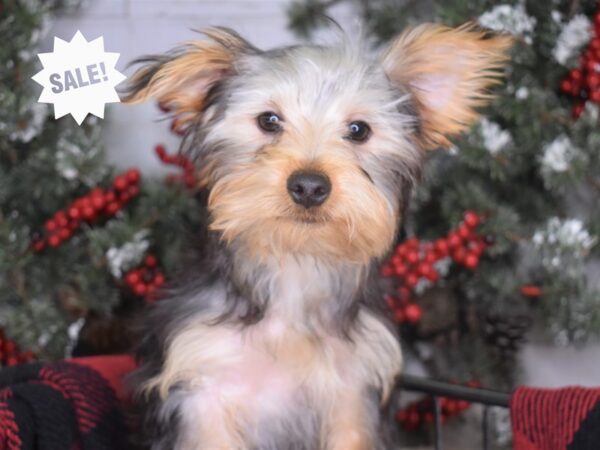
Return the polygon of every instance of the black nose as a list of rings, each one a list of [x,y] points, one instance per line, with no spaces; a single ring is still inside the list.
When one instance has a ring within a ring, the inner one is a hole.
[[[317,172],[307,171],[296,171],[288,178],[287,185],[288,191],[294,202],[307,208],[319,206],[325,202],[331,191],[331,183],[329,179],[326,175]]]

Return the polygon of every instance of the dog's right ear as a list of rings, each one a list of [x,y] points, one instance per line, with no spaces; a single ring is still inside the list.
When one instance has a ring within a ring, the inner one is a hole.
[[[176,114],[180,123],[187,121],[202,111],[209,91],[218,82],[235,73],[235,62],[240,55],[258,51],[254,47],[232,30],[221,28],[211,28],[202,32],[210,39],[201,41],[193,41],[179,47],[164,55],[143,57],[136,60],[132,64],[143,64],[128,81],[123,101],[127,103],[138,103],[153,98]]]

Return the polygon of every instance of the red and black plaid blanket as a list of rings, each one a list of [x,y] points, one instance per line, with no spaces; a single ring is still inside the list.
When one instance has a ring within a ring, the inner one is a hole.
[[[539,389],[527,387],[521,387],[514,392],[511,401],[511,417],[513,432],[513,450],[600,450],[600,389],[593,388],[571,387],[559,389]]]
[[[121,411],[122,391],[120,382],[122,375],[133,369],[133,362],[130,357],[118,357],[86,358],[50,364],[34,363],[0,369],[0,450],[118,450],[127,448],[127,432]]]
[[[119,450],[129,448],[125,423],[123,419],[123,404],[127,402],[122,383],[123,376],[135,368],[134,360],[127,356],[106,356],[74,359],[50,364],[35,363],[0,369],[0,450]],[[513,394],[510,407],[513,431],[513,445],[515,450],[600,450],[600,389],[589,389],[577,387],[552,390],[521,387]]]

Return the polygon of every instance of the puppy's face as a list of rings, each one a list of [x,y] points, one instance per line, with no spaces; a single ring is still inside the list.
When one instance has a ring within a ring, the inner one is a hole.
[[[134,75],[129,100],[137,101],[153,95],[172,107],[190,127],[192,146],[199,156],[200,177],[210,190],[209,203],[213,229],[221,232],[224,240],[241,242],[255,255],[307,254],[329,258],[338,258],[363,264],[383,256],[391,245],[401,218],[402,205],[418,171],[423,150],[447,144],[446,136],[459,132],[476,117],[473,108],[485,100],[484,88],[492,82],[509,42],[503,37],[490,38],[466,28],[455,30],[431,25],[412,30],[397,39],[383,55],[372,57],[347,45],[334,48],[304,46],[261,52],[231,32],[220,29],[207,32],[211,40],[189,44],[167,57],[159,57]]]

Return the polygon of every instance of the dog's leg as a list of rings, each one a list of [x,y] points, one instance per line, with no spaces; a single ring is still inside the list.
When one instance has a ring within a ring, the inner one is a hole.
[[[326,450],[372,450],[376,448],[375,439],[375,425],[377,422],[377,418],[372,409],[374,409],[369,403],[372,397],[360,390],[350,388],[340,393],[338,400],[335,404],[334,410],[329,415],[327,442]]]
[[[205,407],[190,409],[187,410],[187,416],[182,417],[184,425],[178,445],[176,446],[176,450],[245,450],[248,448],[242,437],[239,427],[239,423],[236,417],[236,409],[234,405],[220,402],[207,402]]]

